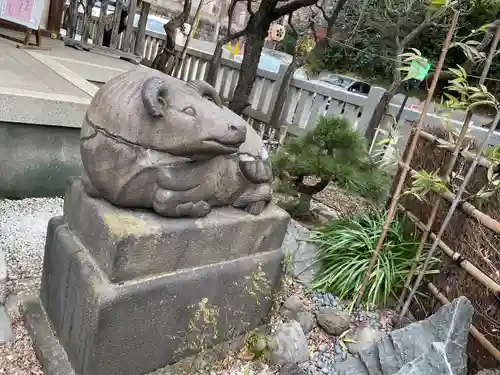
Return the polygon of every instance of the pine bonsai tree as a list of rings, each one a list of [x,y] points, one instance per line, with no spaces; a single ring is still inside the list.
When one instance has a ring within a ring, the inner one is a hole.
[[[347,119],[340,117],[323,117],[319,118],[317,125],[314,129],[298,137],[291,137],[273,156],[273,166],[280,183],[277,191],[292,195],[299,198],[292,203],[284,206],[293,216],[302,216],[309,211],[311,197],[326,188],[330,182],[334,181],[337,185],[359,194],[364,197],[374,198],[378,200],[385,198],[388,190],[388,179],[384,172],[380,171],[368,155],[365,138],[354,129]],[[317,181],[311,185],[310,181]]]

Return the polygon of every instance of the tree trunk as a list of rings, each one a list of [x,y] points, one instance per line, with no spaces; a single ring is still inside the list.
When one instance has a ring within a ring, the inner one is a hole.
[[[298,183],[295,184],[298,192],[302,194],[304,194],[310,196],[314,195],[320,192],[327,187],[331,180],[327,179],[321,179],[313,185],[307,185],[303,183],[303,181],[304,177],[303,177],[299,179]]]
[[[379,125],[383,119],[386,113],[390,103],[392,99],[399,91],[401,86],[401,82],[394,82],[388,90],[384,92],[378,103],[370,120],[365,134],[369,144],[373,141],[377,129]]]
[[[238,82],[233,97],[228,107],[237,114],[241,115],[243,111],[249,104],[249,99],[256,76],[258,65],[266,36],[272,20],[267,14],[261,14],[257,17],[257,12],[248,22],[248,29],[245,47],[245,51],[242,62]]]
[[[152,63],[150,68],[156,69],[166,74],[170,74],[175,66],[175,61],[167,66],[167,64],[171,58],[176,58],[175,46],[176,36],[176,29],[184,24],[189,16],[191,8],[191,0],[184,0],[184,4],[182,12],[176,16],[167,23],[164,26],[166,37],[162,45],[158,50],[157,54]]]
[[[278,129],[281,125],[281,116],[284,105],[287,97],[289,86],[293,76],[293,73],[303,64],[300,59],[295,57],[286,69],[283,79],[281,83],[277,98],[275,103],[271,103],[274,107],[270,119],[269,124],[273,127]]]
[[[229,42],[244,35],[244,31],[237,33],[233,35],[228,34],[226,37],[217,42],[212,58],[207,76],[206,81],[213,86],[214,86],[216,82],[222,56],[223,48]]]
[[[192,40],[193,36],[195,30],[194,29],[197,25],[199,21],[201,11],[203,4],[203,0],[200,0],[200,1],[196,10],[196,11],[193,22],[191,26],[184,46],[179,59],[176,62],[175,70],[175,74],[173,75],[177,76],[180,72],[182,65],[183,62],[186,56],[188,47],[191,40]]]

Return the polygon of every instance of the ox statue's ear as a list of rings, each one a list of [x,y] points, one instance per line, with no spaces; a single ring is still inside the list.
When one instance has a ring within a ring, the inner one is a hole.
[[[144,83],[141,90],[141,94],[143,103],[147,111],[151,116],[156,117],[163,117],[164,113],[164,107],[166,107],[166,98],[168,90],[167,83],[162,79],[158,77],[152,77],[147,80]]]
[[[219,94],[215,88],[208,83],[202,80],[192,80],[186,84],[186,86],[192,88],[202,96],[209,96],[215,104],[222,108],[222,104],[223,106],[222,100]]]

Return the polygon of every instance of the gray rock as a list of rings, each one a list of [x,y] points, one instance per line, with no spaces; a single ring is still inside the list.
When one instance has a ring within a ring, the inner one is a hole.
[[[286,254],[291,253],[291,275],[296,279],[306,285],[310,285],[318,268],[317,264],[315,262],[316,250],[316,244],[307,241],[310,237],[310,231],[302,226],[294,220],[290,220],[284,240],[281,249]]]
[[[281,369],[279,373],[279,375],[306,375],[306,373],[296,364],[285,364]]]
[[[119,207],[152,209],[161,216],[172,217],[204,217],[216,206],[232,206],[243,209],[252,214],[260,214],[272,197],[271,183],[272,177],[271,164],[263,141],[248,123],[223,105],[220,96],[212,86],[202,81],[183,82],[175,78],[145,67],[140,67],[115,77],[102,86],[92,99],[82,125],[80,148],[84,170],[85,191],[91,196],[103,198]]]
[[[321,343],[317,348],[319,352],[324,352],[328,351],[328,345],[324,343]]]
[[[283,307],[293,312],[298,312],[303,310],[303,304],[299,296],[297,295],[291,295],[291,296],[287,298],[283,304]]]
[[[319,326],[324,329],[327,333],[335,336],[339,336],[350,328],[351,319],[348,313],[337,309],[331,308],[321,308],[317,313],[316,317]]]
[[[311,203],[311,212],[318,216],[323,222],[329,222],[327,221],[338,219],[339,217],[338,213],[330,207],[320,202],[314,201],[314,199]]]
[[[308,343],[303,331],[298,322],[294,321],[290,321],[282,324],[277,329],[276,334],[271,343],[271,361],[275,364],[300,363],[309,359],[309,352]]]
[[[355,342],[348,342],[347,345],[349,352],[353,354],[358,354],[360,351],[368,348],[383,337],[386,335],[379,330],[367,326],[367,327],[357,327],[350,338]]]
[[[295,320],[300,321],[298,316],[299,312],[304,309],[303,303],[298,295],[292,295],[285,300],[281,309],[280,310],[280,314],[284,317],[288,318],[290,320]]]
[[[429,350],[418,357],[414,360],[403,366],[397,373],[397,375],[426,375],[430,374],[449,375],[455,375],[452,370],[452,366],[448,359],[445,346],[442,342],[433,342]]]
[[[471,303],[464,297],[459,297],[450,304],[441,307],[434,315],[423,321],[410,324],[383,337],[369,348],[360,350],[359,357],[350,359],[343,363],[336,364],[335,369],[340,375],[434,375],[465,375],[467,371],[467,357],[466,353],[469,330],[472,321],[473,311]]]
[[[5,307],[0,306],[0,345],[3,344],[10,342],[15,339],[10,322],[10,320],[7,314]]]
[[[302,311],[297,313],[296,319],[299,323],[304,333],[308,333],[314,328],[316,324],[316,320],[313,314],[309,312],[305,311]]]

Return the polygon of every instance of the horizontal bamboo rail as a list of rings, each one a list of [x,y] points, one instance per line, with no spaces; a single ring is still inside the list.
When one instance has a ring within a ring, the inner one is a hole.
[[[500,222],[485,214],[468,202],[463,201],[457,206],[461,211],[477,220],[483,225],[496,233],[500,233]],[[450,202],[453,202],[455,198],[455,193],[449,192],[445,192],[439,193],[443,198]],[[411,177],[418,175],[418,172],[411,168],[409,173]],[[399,161],[398,164],[403,169],[403,164]]]
[[[500,351],[481,333],[471,324],[470,333],[497,361],[500,361]],[[449,304],[450,302],[437,288],[435,285],[428,281],[427,287],[437,300],[438,300],[443,304]]]
[[[455,146],[454,144],[443,139],[437,137],[429,133],[422,130],[419,134],[421,138],[434,143],[440,147],[447,150],[452,151],[454,150]],[[477,155],[472,152],[463,150],[459,153],[468,161],[472,161]],[[479,161],[480,165],[486,168],[490,167],[492,163],[488,159],[481,157]]]
[[[500,292],[500,284],[497,283],[487,275],[461,255],[460,253],[456,252],[447,245],[441,240],[439,240],[438,245],[441,250],[447,255],[454,260],[457,261],[458,265],[463,269],[470,275],[487,288],[495,292]],[[413,223],[421,230],[425,230],[425,224],[418,219],[415,215],[410,212],[403,206],[399,205],[399,209],[404,212]],[[434,232],[430,232],[430,235],[433,240],[435,240],[436,236]]]

